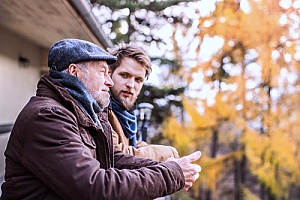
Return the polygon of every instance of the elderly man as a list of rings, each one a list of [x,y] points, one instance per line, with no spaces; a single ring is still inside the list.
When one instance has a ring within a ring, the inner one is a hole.
[[[196,152],[188,156],[163,162],[159,162],[127,155],[113,148],[111,130],[105,114],[102,110],[109,104],[109,89],[113,84],[108,72],[108,65],[116,62],[116,57],[109,54],[93,43],[76,39],[64,39],[52,45],[49,51],[48,57],[49,75],[43,75],[38,83],[36,95],[32,97],[22,110],[15,122],[5,153],[6,158],[5,181],[2,185],[2,193],[1,200],[10,199],[45,199],[50,200],[69,199],[88,200],[99,199],[110,199],[114,200],[123,199],[151,199],[175,192],[181,189],[186,190],[190,188],[199,175],[201,169],[199,165],[190,163],[199,159],[201,152]]]

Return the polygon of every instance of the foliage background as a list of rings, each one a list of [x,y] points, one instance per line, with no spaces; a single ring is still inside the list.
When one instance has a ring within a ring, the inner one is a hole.
[[[202,167],[200,178],[189,192],[179,192],[171,197],[175,199],[271,199],[300,199],[300,158],[299,149],[300,137],[298,133],[300,125],[299,107],[300,53],[300,0],[247,0],[157,1],[124,1],[109,1],[93,0],[94,9],[106,32],[115,44],[122,42],[130,42],[143,47],[149,53],[155,70],[160,72],[157,78],[158,83],[145,85],[139,102],[151,102],[155,107],[151,128],[158,130],[154,142],[164,144],[173,144],[182,156],[200,149],[203,155],[199,162]]]

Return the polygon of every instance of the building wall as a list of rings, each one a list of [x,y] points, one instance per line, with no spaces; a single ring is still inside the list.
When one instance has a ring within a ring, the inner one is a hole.
[[[8,123],[14,123],[15,119],[22,108],[24,106],[31,96],[35,94],[36,89],[36,85],[40,77],[41,59],[41,48],[29,41],[9,31],[2,27],[0,27],[0,95],[0,125]],[[28,59],[30,63],[24,64],[19,62],[19,57],[21,56]]]
[[[0,125],[13,124],[19,112],[28,101],[31,96],[35,95],[36,85],[40,77],[41,70],[47,68],[47,50],[43,49],[30,41],[15,34],[0,26]],[[10,133],[0,133],[0,186],[3,179],[5,165],[4,152]],[[19,62],[19,56],[29,59],[29,63],[24,65]],[[0,196],[1,194],[1,188],[0,190]]]

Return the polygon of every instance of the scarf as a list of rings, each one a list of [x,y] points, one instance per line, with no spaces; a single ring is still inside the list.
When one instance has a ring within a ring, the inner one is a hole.
[[[98,113],[102,111],[100,107],[94,98],[91,94],[78,77],[61,72],[53,70],[50,70],[50,77],[51,77],[65,88],[77,102],[81,108],[82,108],[89,118],[93,120],[94,123],[100,127],[102,127],[96,113]]]
[[[136,147],[136,142],[137,124],[137,120],[135,115],[134,112],[131,112],[127,111],[123,108],[117,103],[113,100],[111,98],[111,102],[112,108],[118,119],[121,125],[123,130],[126,137],[129,138],[129,144],[132,146]]]

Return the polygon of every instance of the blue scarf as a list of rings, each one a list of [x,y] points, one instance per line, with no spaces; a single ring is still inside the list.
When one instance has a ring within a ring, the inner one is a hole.
[[[78,77],[61,72],[53,70],[50,70],[50,74],[49,74],[53,79],[59,83],[64,86],[64,87],[71,95],[77,102],[84,111],[93,121],[96,124],[100,127],[102,127],[96,113],[98,113],[102,110],[94,98],[91,94]]]
[[[136,142],[137,124],[137,120],[135,114],[132,112],[128,112],[117,103],[113,100],[111,99],[112,108],[118,119],[123,129],[124,133],[127,138],[129,138],[129,144],[132,146],[136,147]]]

